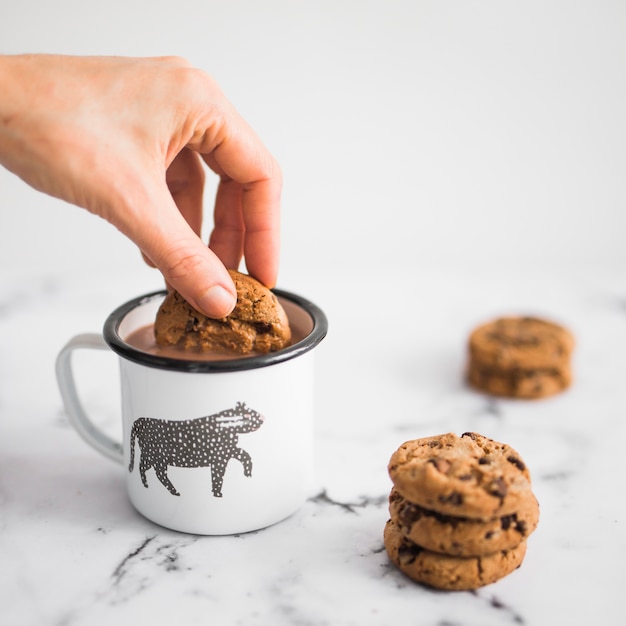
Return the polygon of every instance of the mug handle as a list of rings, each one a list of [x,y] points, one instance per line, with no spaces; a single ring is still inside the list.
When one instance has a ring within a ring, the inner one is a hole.
[[[72,353],[78,349],[110,350],[101,335],[93,333],[85,333],[74,337],[63,347],[56,360],[56,375],[59,388],[70,422],[82,438],[90,445],[105,456],[119,463],[123,463],[123,451],[122,444],[109,436],[94,424],[87,414],[79,398],[72,366]]]

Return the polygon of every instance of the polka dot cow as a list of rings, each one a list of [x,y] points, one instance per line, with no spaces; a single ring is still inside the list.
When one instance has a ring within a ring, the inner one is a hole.
[[[175,421],[144,417],[135,420],[131,429],[129,473],[133,471],[135,458],[135,444],[138,443],[140,451],[139,471],[144,487],[148,487],[146,472],[153,467],[160,482],[175,496],[180,495],[168,477],[167,472],[169,466],[189,468],[211,467],[212,487],[213,496],[222,498],[222,487],[227,464],[231,458],[237,459],[243,466],[245,476],[250,477],[252,473],[252,460],[249,453],[237,446],[239,434],[252,432],[260,428],[264,419],[262,415],[238,401],[234,409],[228,409],[212,415],[183,421]]]

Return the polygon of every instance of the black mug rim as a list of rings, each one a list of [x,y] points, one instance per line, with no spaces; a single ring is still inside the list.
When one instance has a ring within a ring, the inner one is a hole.
[[[310,315],[313,325],[311,332],[299,342],[278,351],[265,354],[226,360],[214,361],[172,358],[144,352],[126,343],[119,335],[119,328],[126,315],[136,308],[152,300],[167,295],[167,290],[158,290],[132,299],[116,308],[106,319],[103,328],[103,336],[105,341],[114,352],[124,359],[149,367],[181,372],[208,373],[219,373],[240,371],[261,368],[288,361],[310,351],[324,339],[328,330],[328,321],[325,314],[317,305],[298,295],[279,289],[271,289],[274,294],[299,306]]]

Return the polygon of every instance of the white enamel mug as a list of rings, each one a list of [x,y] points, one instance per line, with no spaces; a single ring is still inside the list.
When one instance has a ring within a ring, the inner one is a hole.
[[[78,334],[67,343],[56,359],[57,382],[71,423],[87,443],[106,456],[123,465],[129,497],[135,508],[151,521],[177,531],[210,535],[241,533],[267,527],[293,514],[311,494],[313,486],[314,349],[326,335],[328,324],[324,313],[310,301],[285,291],[274,290],[293,326],[298,326],[305,338],[280,351],[263,355],[216,361],[170,358],[141,351],[125,342],[130,333],[153,322],[166,292],[159,292],[136,298],[117,308],[106,320],[102,334]],[[95,424],[81,404],[72,365],[72,354],[79,349],[112,349],[119,357],[121,384],[123,441],[115,441]]]

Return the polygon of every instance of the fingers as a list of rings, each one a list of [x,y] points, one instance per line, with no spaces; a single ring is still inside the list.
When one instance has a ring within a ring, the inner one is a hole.
[[[229,314],[235,306],[237,297],[233,282],[221,261],[193,232],[185,222],[181,220],[181,224],[175,225],[173,219],[166,229],[153,239],[150,249],[144,248],[144,252],[161,272],[169,285],[180,293],[192,306],[210,317],[220,318]]]
[[[159,269],[168,285],[175,289],[195,308],[211,317],[218,318],[228,315],[236,305],[236,292],[234,284],[222,262],[203,242],[187,220],[199,227],[200,221],[196,214],[201,204],[196,204],[198,191],[197,181],[184,187],[184,192],[171,192],[165,183],[150,185],[149,197],[142,201],[140,206],[132,206],[129,212],[135,216],[126,221],[124,232],[137,243],[148,263]],[[175,170],[170,176],[170,185],[177,175]],[[177,206],[174,200],[174,195],[181,204]]]
[[[243,254],[249,272],[269,287],[275,286],[278,272],[280,205],[282,177],[277,163],[253,131],[224,96],[216,82],[206,73],[186,66],[176,73],[176,92],[181,103],[180,110],[187,112],[184,116],[177,115],[176,129],[166,147],[166,164],[171,156],[179,153],[183,146],[198,153],[220,178],[216,199],[214,217],[215,225],[208,244],[229,268],[238,268]],[[190,210],[195,220],[196,215]]]
[[[280,197],[282,189],[282,178],[280,169],[274,159],[250,131],[244,138],[239,131],[229,134],[211,154],[202,154],[205,161],[221,178],[216,197],[214,216],[214,228],[210,240],[210,246],[228,267],[237,267],[243,253],[249,273],[271,288],[276,284],[278,271],[280,238]]]
[[[201,235],[203,208],[204,171],[198,155],[189,149],[183,149],[176,157],[166,171],[166,183],[174,201],[180,212],[194,232],[199,236]]]
[[[280,204],[281,180],[275,172],[271,178],[252,182],[243,186],[242,199],[243,214],[246,232],[244,243],[244,254],[249,273],[269,287],[274,287],[276,283],[278,272],[280,241]]]
[[[182,254],[174,249],[166,253],[164,267],[160,268],[169,284],[180,293],[196,308],[212,317],[222,317],[231,312],[235,305],[236,295],[233,283],[219,259],[220,255],[210,251],[200,240],[203,214],[203,205],[204,171],[198,155],[185,147],[176,157],[166,172],[166,184],[178,210],[196,236],[190,244],[183,244]],[[227,267],[237,268],[242,254],[236,255],[237,246],[229,246],[229,251],[236,250],[232,265],[226,263]],[[186,237],[190,233],[180,233]]]
[[[243,256],[245,229],[242,212],[242,189],[240,184],[229,179],[223,179],[220,183],[216,194],[214,214],[214,226],[209,239],[209,246],[217,255],[227,267],[237,269]]]
[[[203,72],[185,66],[175,70],[178,107],[169,111],[173,124],[169,138],[164,137],[160,146],[167,170],[166,183],[169,190],[169,210],[163,196],[158,200],[160,216],[148,216],[143,228],[154,231],[141,248],[150,261],[160,269],[168,283],[178,290],[193,306],[214,317],[224,316],[234,306],[235,290],[225,266],[236,270],[244,256],[248,272],[269,287],[275,286],[278,272],[280,203],[282,180],[279,167],[269,152],[224,96],[215,82]],[[200,240],[202,217],[204,174],[199,154],[220,178],[215,200],[214,225],[207,248]],[[173,206],[178,206],[178,220],[174,225]],[[221,286],[225,291],[211,291],[213,286]]]
[[[150,256],[156,266],[162,273],[167,283],[180,293],[193,307],[210,317],[220,318],[230,314],[236,305],[237,295],[233,282],[219,258],[199,239],[187,240],[183,237],[176,246],[167,248],[163,248],[160,257],[158,251]]]
[[[184,131],[186,149],[179,153],[168,169],[168,185],[179,209],[193,230],[199,234],[201,226],[202,188],[203,178],[199,161],[191,151],[199,153],[205,161],[220,177],[214,208],[214,225],[208,246],[227,267],[237,269],[243,256],[249,273],[268,286],[273,287],[276,283],[278,271],[280,235],[280,198],[282,187],[282,176],[277,163],[253,131],[238,114],[209,75],[192,70],[185,72],[185,80],[180,87],[188,97],[184,100],[193,112],[188,118]],[[191,93],[185,90],[192,86]]]
[[[243,184],[228,177],[211,154],[204,158],[222,176],[217,190],[214,217],[214,227],[209,241],[210,251],[200,240],[202,217],[204,174],[198,155],[189,149],[183,149],[172,162],[167,171],[166,180],[170,198],[147,201],[146,206],[163,206],[145,220],[135,220],[143,225],[145,242],[140,244],[146,261],[160,270],[168,284],[179,292],[196,308],[212,317],[226,316],[234,307],[236,296],[232,282],[224,266],[236,269],[245,253],[247,268],[251,275],[270,287],[275,286],[278,269],[280,184],[276,185],[276,179],[254,181]],[[178,216],[172,208],[172,203],[178,208]],[[139,235],[135,233],[130,236],[136,240]]]
[[[167,170],[166,175],[166,182],[171,195],[182,216],[197,235],[201,236],[203,216],[203,192],[205,175],[203,167],[197,154],[187,149],[183,149],[175,158]],[[146,254],[142,253],[143,257],[147,264],[154,267],[154,263],[148,258]]]

